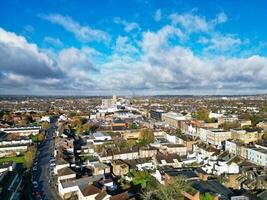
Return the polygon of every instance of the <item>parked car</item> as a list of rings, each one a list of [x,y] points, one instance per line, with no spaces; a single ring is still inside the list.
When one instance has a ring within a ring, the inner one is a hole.
[[[38,184],[37,181],[33,181],[32,183],[35,190],[36,189],[38,188]]]
[[[33,171],[37,171],[37,166],[34,166],[33,169]]]

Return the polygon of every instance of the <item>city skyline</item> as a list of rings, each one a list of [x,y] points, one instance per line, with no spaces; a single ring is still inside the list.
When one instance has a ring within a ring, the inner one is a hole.
[[[264,9],[267,5],[265,1],[249,2],[236,1],[234,2],[208,1],[204,4],[199,1],[170,1],[166,2],[133,0],[129,1],[109,1],[91,2],[75,1],[48,1],[44,2],[30,1],[10,1],[1,3],[0,25],[0,94],[37,95],[121,95],[187,95],[230,95],[267,94],[267,33],[267,22],[262,19],[267,18],[267,14]]]

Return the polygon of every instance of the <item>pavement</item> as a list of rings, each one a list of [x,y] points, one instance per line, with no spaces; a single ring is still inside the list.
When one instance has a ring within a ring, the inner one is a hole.
[[[40,152],[37,158],[37,170],[34,175],[36,178],[38,182],[38,189],[41,195],[42,199],[47,200],[55,200],[60,199],[58,196],[54,186],[54,183],[52,183],[52,178],[49,173],[49,162],[51,154],[54,154],[54,141],[53,137],[56,133],[56,127],[55,123],[51,123],[51,127],[47,132],[45,141],[41,145],[38,149],[39,153]]]

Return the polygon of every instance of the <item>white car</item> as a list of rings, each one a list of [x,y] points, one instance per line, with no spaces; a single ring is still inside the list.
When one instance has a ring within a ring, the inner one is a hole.
[[[37,166],[34,166],[33,169],[33,171],[37,171]]]
[[[37,181],[33,181],[32,183],[34,188],[37,189],[38,188],[38,184]]]

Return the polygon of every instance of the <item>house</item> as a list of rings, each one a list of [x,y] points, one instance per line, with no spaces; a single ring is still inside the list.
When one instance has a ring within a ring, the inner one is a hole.
[[[199,178],[197,174],[194,170],[186,169],[180,169],[170,168],[166,168],[168,169],[163,169],[161,173],[163,174],[165,184],[168,183],[168,182],[172,177],[176,177],[179,176],[186,177],[184,178],[188,181],[199,180]]]
[[[77,194],[79,194],[78,197],[79,195],[79,200],[95,200],[95,197],[100,193],[101,193],[102,190],[92,184],[88,184],[90,185],[86,185],[85,187],[81,186],[78,188],[80,188],[80,192]]]
[[[182,156],[187,154],[187,149],[185,145],[181,144],[164,144],[166,145],[161,145],[160,150],[161,151],[169,154],[173,154],[175,153],[181,156]]]
[[[139,157],[142,158],[147,158],[155,156],[158,152],[158,149],[154,147],[149,146],[147,147],[143,147],[139,148]]]
[[[129,166],[124,162],[121,160],[114,160],[111,162],[112,168],[112,170],[113,174],[117,176],[122,177],[128,174],[129,170]]]
[[[248,161],[249,160],[255,163],[263,166],[267,166],[267,148],[262,146],[257,146],[259,147],[249,147],[247,152],[248,154],[247,153],[248,157]]]
[[[241,157],[245,159],[249,158],[248,157],[248,148],[246,144],[240,141],[228,140],[225,143],[225,150],[228,151],[233,154]]]
[[[123,160],[130,159],[135,159],[139,158],[139,153],[138,148],[135,148],[131,149],[127,149],[119,150],[117,149],[113,151],[113,155],[112,159],[115,160],[119,160],[119,159]]]
[[[197,161],[200,163],[201,163],[210,158],[214,155],[218,154],[220,152],[219,150],[215,148],[210,145],[204,144],[205,143],[202,143],[194,145],[194,150],[196,154]]]
[[[248,130],[234,129],[229,130],[231,131],[231,138],[234,140],[238,140],[243,142],[247,144],[250,143],[256,142],[260,140],[262,138],[263,132],[259,132],[258,130]]]
[[[180,156],[177,154],[167,154],[159,153],[153,158],[155,165],[156,165],[160,167],[167,166],[171,166],[175,168],[177,167],[181,167],[182,166],[182,162]]]
[[[57,158],[55,162],[54,173],[57,174],[58,172],[58,170],[65,168],[70,167],[70,163],[69,163],[65,160],[62,158],[58,158],[58,160]]]
[[[128,160],[124,160],[125,163],[129,165],[131,169],[135,169],[139,171],[146,170],[153,170],[155,168],[154,163],[152,158],[138,158],[140,159]]]
[[[239,177],[236,178],[236,179],[239,183],[241,187],[247,190],[266,190],[267,186],[267,173],[266,168],[262,168],[264,167],[250,165],[250,166],[243,168]]]
[[[81,189],[85,188],[89,183],[93,183],[94,181],[98,181],[102,178],[105,178],[101,175],[97,176],[93,176],[85,177],[77,179],[76,178],[60,180],[58,182],[58,193],[61,198],[68,198],[73,195],[80,197],[82,196],[81,191]]]
[[[100,162],[98,162],[91,165],[91,166],[93,173],[94,176],[107,174],[111,173],[111,171],[110,166]]]
[[[76,177],[76,172],[72,169],[70,167],[67,167],[57,170],[57,174],[56,172],[58,179],[58,181],[68,179],[72,179]]]
[[[1,128],[0,131],[4,132],[8,134],[17,134],[21,136],[26,136],[35,135],[39,134],[39,133],[41,129],[41,127],[39,126],[35,126],[31,127],[15,127],[5,128]]]
[[[189,152],[193,152],[193,146],[196,142],[196,140],[190,135],[184,134],[177,137],[177,142],[178,144],[182,144],[186,146],[186,151]]]

